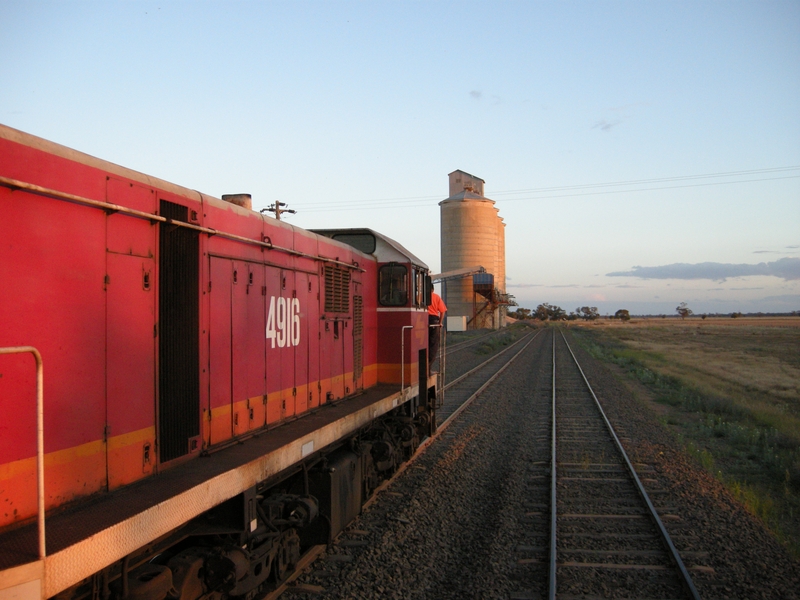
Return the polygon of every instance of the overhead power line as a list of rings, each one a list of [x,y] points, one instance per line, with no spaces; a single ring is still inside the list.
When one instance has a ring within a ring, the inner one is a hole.
[[[546,192],[617,186],[642,185],[646,184],[715,178],[730,177],[746,175],[774,173],[800,170],[800,164],[799,166],[777,167],[773,168],[737,171],[681,176],[611,182],[565,186],[534,188],[523,190],[513,190],[493,192],[493,195]],[[723,183],[738,183],[736,182],[720,182]]]
[[[690,183],[679,185],[664,185],[652,187],[641,187],[649,184],[700,181],[705,179],[739,177],[749,175],[774,175],[800,171],[800,165],[792,166],[679,176],[586,184],[494,191],[490,197],[503,203],[515,201],[536,200],[650,191],[748,183],[800,178],[800,174],[790,175],[721,181]],[[439,202],[445,198],[438,195],[361,200],[330,203],[312,203],[304,205],[304,209],[319,212],[328,211],[403,208],[408,208],[430,206],[431,201]],[[517,198],[509,197],[497,199],[498,196],[512,196],[525,195]],[[610,190],[605,188],[624,188]]]

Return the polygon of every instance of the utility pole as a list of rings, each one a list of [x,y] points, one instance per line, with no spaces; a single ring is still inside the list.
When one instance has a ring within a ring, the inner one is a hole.
[[[267,208],[261,210],[260,212],[263,213],[268,211],[274,213],[277,220],[281,220],[281,214],[285,213],[296,214],[296,211],[292,209],[285,209],[280,207],[288,206],[287,204],[276,200],[274,204]]]

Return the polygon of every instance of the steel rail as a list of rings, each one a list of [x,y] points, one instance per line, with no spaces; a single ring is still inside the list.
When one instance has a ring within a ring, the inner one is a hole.
[[[449,352],[452,354],[467,348],[497,333],[495,330],[491,332],[487,333],[480,336],[462,341],[456,344],[450,345]]]
[[[700,600],[700,596],[695,587],[693,581],[658,514],[634,468],[623,446],[605,413],[594,391],[561,329],[558,330],[581,375],[609,432],[622,456],[627,468],[635,483],[639,494],[646,504],[650,515],[657,526],[664,542],[668,549],[670,557],[679,570],[683,584],[694,600]]]
[[[557,563],[557,471],[556,418],[556,362],[555,333],[552,334],[552,374],[551,413],[551,486],[550,503],[551,507],[550,522],[550,537],[549,546],[550,550],[548,586],[548,600],[555,600],[557,585],[557,575],[556,571]]]
[[[465,409],[512,363],[520,356],[530,343],[532,343],[542,330],[530,333],[519,341],[520,342],[533,336],[523,348],[495,373],[475,392],[468,398],[438,426],[436,431],[430,436],[426,438],[421,442],[412,456],[405,462],[400,465],[395,473],[388,479],[383,482],[375,489],[374,493],[364,504],[362,508],[366,508],[370,505],[377,499],[378,493],[384,490],[418,458],[422,455],[427,448],[449,427],[457,416]],[[480,365],[484,366],[492,360],[491,358]],[[508,347],[504,352],[512,347]]]
[[[451,382],[447,382],[442,390],[446,390],[459,383],[466,378],[486,365],[510,350],[530,336],[534,332],[530,332],[514,342],[506,348],[491,357],[463,374]]]
[[[481,365],[484,366],[492,360],[526,339],[531,338],[517,353],[485,382],[481,387],[462,403],[458,409],[449,415],[447,419],[439,425],[435,433],[422,441],[409,459],[400,465],[392,476],[380,484],[362,506],[362,511],[374,503],[378,498],[380,493],[384,491],[421,456],[469,405],[516,360],[543,330],[531,332]],[[274,600],[281,596],[284,592],[292,589],[287,585],[282,585],[263,600]],[[306,564],[310,566],[316,558],[316,556]],[[470,372],[476,371],[478,367]],[[459,381],[465,377],[463,375]],[[299,576],[298,572],[295,577]]]
[[[437,432],[430,439],[438,435],[443,430],[464,410],[492,383],[507,369],[538,336],[542,332],[540,331],[530,333],[525,337],[521,338],[515,345],[523,341],[529,337],[531,338],[522,348],[501,367],[475,392],[454,411],[448,417],[437,429]],[[499,356],[514,346],[511,346],[502,352],[497,354],[494,358]],[[488,364],[487,360],[482,366]],[[463,375],[457,382],[464,378]]]

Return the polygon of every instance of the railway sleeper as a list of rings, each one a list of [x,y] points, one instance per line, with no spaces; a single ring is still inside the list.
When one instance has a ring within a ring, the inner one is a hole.
[[[130,555],[55,596],[58,600],[253,600],[275,588],[288,578],[306,551],[317,545],[330,543],[361,511],[362,507],[382,481],[389,478],[417,449],[421,439],[432,434],[434,418],[426,409],[413,402],[402,405],[350,437],[307,458],[305,462],[226,501]]]

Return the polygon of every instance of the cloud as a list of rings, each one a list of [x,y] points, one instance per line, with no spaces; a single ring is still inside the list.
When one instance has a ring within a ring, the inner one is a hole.
[[[640,289],[646,287],[644,286],[629,284],[619,284],[614,287],[619,288]]]
[[[797,307],[796,310],[800,308],[800,295],[794,294],[787,295],[777,295],[764,297],[762,300],[767,301],[780,302],[785,303],[788,305],[793,305]]]
[[[695,264],[677,263],[661,266],[650,267],[634,266],[631,271],[608,272],[607,276],[627,276],[645,279],[670,279],[689,280],[706,279],[724,282],[727,278],[753,276],[770,276],[779,277],[785,280],[800,280],[800,258],[783,258],[773,262],[753,264],[737,264],[708,262]]]
[[[544,287],[543,284],[534,284],[521,283],[517,284],[507,284],[506,288],[527,288],[540,287]]]
[[[785,246],[783,250],[758,250],[752,252],[755,254],[797,254],[796,250],[797,250],[800,246],[796,245],[791,245],[789,246]]]
[[[599,121],[592,126],[592,129],[596,129],[598,128],[604,131],[608,131],[622,122],[621,120],[617,119],[612,121],[608,121],[604,119]]]
[[[473,90],[469,92],[469,93],[472,98],[476,100],[480,100],[482,96],[482,92],[478,90]]]

